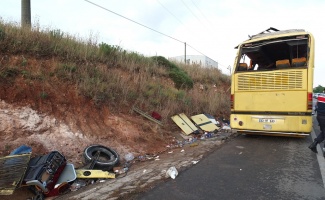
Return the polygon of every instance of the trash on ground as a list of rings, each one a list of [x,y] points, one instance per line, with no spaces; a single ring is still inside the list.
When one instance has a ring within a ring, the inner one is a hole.
[[[162,122],[156,119],[142,111],[138,108],[134,107],[132,108],[133,110],[134,111],[148,119],[162,126],[163,126]]]
[[[192,161],[192,165],[193,163],[194,165],[198,163],[200,161]]]
[[[85,169],[78,169],[74,170],[76,171],[77,178],[82,178],[80,179],[87,178],[85,179],[92,178],[115,178],[115,174],[107,171],[92,169],[93,170]]]
[[[166,175],[168,177],[172,177],[170,178],[175,179],[178,174],[178,173],[177,169],[173,166],[174,167],[171,167],[167,170]]]
[[[189,135],[184,135],[186,134],[182,133],[180,135],[183,139],[187,140],[191,138],[193,138],[193,136]]]
[[[215,125],[215,124],[211,122],[209,118],[206,115],[202,114],[198,114],[200,115],[191,116],[191,118],[196,124],[198,126],[203,130],[206,131],[211,132],[219,129],[219,127]]]
[[[85,180],[77,179],[77,180],[73,182],[74,183],[70,186],[70,190],[72,191],[75,191],[81,188],[82,187],[86,186],[87,184]]]
[[[191,143],[190,146],[190,147],[194,147],[199,145],[199,143],[197,142],[193,142],[195,143]]]
[[[227,130],[227,131],[231,130],[230,126],[226,125],[223,125],[222,128],[223,130]]]
[[[124,174],[128,172],[129,168],[130,167],[124,166],[125,167],[118,166],[120,167],[115,167],[113,168],[113,172],[116,174]]]
[[[134,155],[131,153],[127,153],[124,158],[126,158],[124,159],[128,162],[133,160],[134,159]]]
[[[36,195],[36,197],[51,197],[66,193],[66,192],[78,190],[79,188],[87,185],[88,182],[93,183],[99,178],[115,178],[115,173],[108,172],[119,162],[119,155],[113,150],[104,146],[98,145],[91,145],[84,150],[84,157],[87,165],[82,169],[75,169],[73,164],[67,162],[66,158],[58,151],[52,151],[45,155],[35,156],[31,158],[32,150],[30,147],[23,145],[11,152],[9,156],[0,158],[0,173],[1,177],[0,186],[0,195],[10,195],[19,187],[28,186]],[[123,169],[125,172],[129,169],[124,167]],[[8,168],[12,169],[14,170],[8,170]]]
[[[220,122],[215,119],[212,115],[204,113],[206,114],[203,115],[207,116],[210,121],[214,124],[218,126],[220,126]]]
[[[151,113],[151,116],[157,120],[161,120],[161,118],[162,118],[160,114],[154,111]]]
[[[186,135],[188,135],[194,133],[196,134],[200,132],[199,131],[198,129],[184,113],[180,113],[182,114],[175,115],[171,117],[172,119]]]

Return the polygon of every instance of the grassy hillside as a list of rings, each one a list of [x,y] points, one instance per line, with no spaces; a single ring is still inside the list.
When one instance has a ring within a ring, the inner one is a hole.
[[[33,106],[46,112],[45,106],[47,101],[53,102],[60,99],[60,94],[66,97],[64,101],[56,104],[67,104],[72,87],[74,93],[88,101],[92,102],[95,107],[99,108],[106,107],[112,112],[128,112],[134,105],[145,111],[155,111],[161,114],[164,122],[170,121],[172,115],[183,112],[190,116],[199,113],[207,113],[217,116],[229,116],[229,95],[230,77],[221,73],[219,69],[203,68],[197,66],[172,63],[163,57],[146,57],[138,53],[126,51],[119,47],[103,43],[98,43],[95,38],[82,39],[65,33],[59,30],[43,30],[39,27],[34,27],[30,30],[21,28],[16,24],[0,21],[0,81],[1,87],[6,89],[0,92],[0,99],[9,101],[13,103],[29,103],[33,102]],[[16,92],[12,95],[12,89],[16,87]],[[69,92],[63,91],[69,88]]]

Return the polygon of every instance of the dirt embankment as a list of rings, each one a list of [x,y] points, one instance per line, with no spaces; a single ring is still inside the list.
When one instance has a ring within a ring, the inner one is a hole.
[[[127,153],[131,152],[136,155],[151,153],[157,153],[166,147],[165,142],[162,137],[154,138],[155,124],[149,124],[138,116],[121,114],[118,116],[107,113],[102,115],[103,119],[99,119],[98,113],[88,110],[88,115],[84,115],[79,112],[78,114],[72,113],[68,113],[70,120],[64,121],[48,113],[42,113],[35,110],[28,106],[17,106],[7,103],[3,99],[0,103],[0,144],[1,148],[0,153],[3,157],[8,154],[15,148],[23,144],[30,145],[33,149],[33,153],[38,154],[43,154],[53,150],[57,150],[63,153],[67,158],[71,162],[77,166],[81,164],[81,158],[83,149],[90,144],[101,144],[115,149],[122,157]],[[85,123],[81,126],[78,126],[79,123]],[[142,130],[147,127],[148,131]]]
[[[39,79],[29,79],[20,75],[17,77],[0,81],[0,155],[4,156],[14,149],[23,144],[31,146],[34,154],[43,154],[53,150],[57,150],[63,153],[69,161],[74,163],[76,166],[80,165],[82,153],[85,147],[91,144],[101,144],[116,150],[122,158],[128,153],[133,153],[134,155],[153,154],[166,150],[166,145],[172,141],[172,136],[165,129],[135,113],[132,113],[129,106],[117,109],[112,113],[108,107],[104,105],[98,106],[88,99],[78,93],[75,85],[60,82],[56,77],[51,77],[51,79],[46,81]],[[43,66],[53,66],[53,60],[38,60],[30,58],[28,62],[36,71]],[[11,58],[12,62],[5,64],[14,66],[17,65],[17,59]]]

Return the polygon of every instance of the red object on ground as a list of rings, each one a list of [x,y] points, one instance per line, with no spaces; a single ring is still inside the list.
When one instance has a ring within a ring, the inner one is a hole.
[[[152,117],[158,120],[161,120],[161,115],[158,113],[154,111],[153,111],[151,115]]]

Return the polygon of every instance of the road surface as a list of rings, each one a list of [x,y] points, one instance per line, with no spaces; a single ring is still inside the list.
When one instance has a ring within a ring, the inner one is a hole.
[[[310,151],[308,147],[312,140],[311,136],[304,138],[271,137],[263,136],[249,136],[241,135],[227,143],[194,166],[179,174],[174,180],[170,179],[166,182],[145,193],[140,194],[133,199],[147,200],[166,199],[182,200],[213,199],[258,199],[262,200],[287,199],[293,199],[297,200],[304,199],[308,200],[325,199],[325,194],[324,183],[322,177],[325,161],[321,154],[321,150],[318,146],[319,153],[318,155]],[[314,124],[315,130],[318,135],[319,131],[317,124]]]

